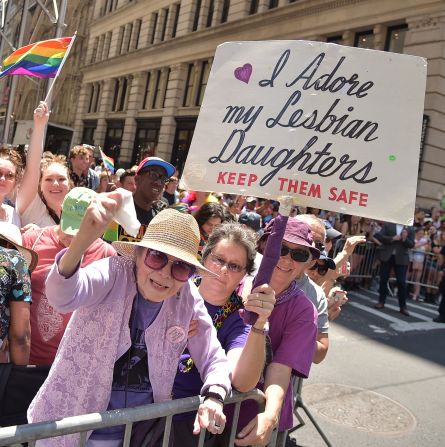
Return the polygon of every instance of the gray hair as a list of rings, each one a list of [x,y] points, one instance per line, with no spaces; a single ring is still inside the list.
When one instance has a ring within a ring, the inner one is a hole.
[[[222,224],[215,228],[211,235],[210,235],[207,243],[202,253],[202,264],[203,264],[211,252],[221,240],[228,240],[236,244],[241,246],[246,250],[247,260],[246,270],[248,274],[252,273],[254,267],[254,263],[256,255],[256,246],[258,238],[256,233],[252,230],[244,227],[238,223],[231,223],[227,222]]]

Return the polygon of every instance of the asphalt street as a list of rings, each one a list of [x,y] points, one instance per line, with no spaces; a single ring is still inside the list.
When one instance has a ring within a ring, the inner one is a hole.
[[[403,447],[441,447],[445,444],[445,324],[431,322],[436,315],[436,305],[409,301],[408,306],[411,316],[405,317],[399,313],[396,298],[388,298],[385,310],[376,310],[371,306],[378,300],[375,292],[361,289],[357,292],[349,292],[350,302],[344,306],[340,317],[331,326],[329,334],[330,347],[326,361],[312,367],[310,378],[304,382],[302,393],[303,401],[326,435],[332,446],[351,447]],[[306,425],[293,432],[291,436],[301,447],[320,447],[326,445],[301,408],[297,411],[302,417]]]

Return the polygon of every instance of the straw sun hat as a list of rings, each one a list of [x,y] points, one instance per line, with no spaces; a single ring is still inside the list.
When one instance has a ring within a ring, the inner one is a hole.
[[[205,268],[197,259],[200,237],[199,228],[197,223],[193,216],[179,212],[173,209],[165,209],[156,215],[149,224],[142,240],[135,242],[126,242],[116,241],[112,243],[117,252],[121,255],[135,260],[135,250],[136,246],[153,249],[175,257],[196,267],[201,275],[206,274],[216,275]]]
[[[0,239],[4,240],[8,242],[14,246],[17,251],[23,256],[30,272],[33,271],[38,261],[38,254],[34,251],[30,249],[23,247],[22,242],[22,237],[19,228],[15,225],[11,223],[7,222],[0,222]]]

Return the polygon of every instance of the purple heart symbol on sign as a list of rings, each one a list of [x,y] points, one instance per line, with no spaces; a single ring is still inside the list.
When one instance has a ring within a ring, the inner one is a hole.
[[[249,80],[252,73],[252,65],[248,63],[247,63],[240,67],[236,68],[234,71],[235,78],[247,84],[249,83]]]

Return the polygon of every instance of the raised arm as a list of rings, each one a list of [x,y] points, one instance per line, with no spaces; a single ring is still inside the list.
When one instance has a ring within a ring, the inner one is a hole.
[[[256,288],[244,301],[244,309],[257,313],[258,317],[247,338],[246,345],[242,348],[237,348],[230,350],[227,354],[228,359],[231,364],[232,372],[232,386],[241,392],[245,392],[254,388],[259,381],[264,366],[265,358],[265,330],[266,324],[275,304],[275,294],[272,288],[267,285],[263,285]]]
[[[113,219],[122,201],[121,192],[115,191],[110,193],[100,194],[93,198],[84,215],[78,233],[74,237],[69,247],[60,260],[59,265],[59,273],[65,277],[70,277],[76,270],[81,260],[84,253],[95,240],[103,235],[104,231]]]
[[[38,192],[38,188],[40,177],[40,163],[42,156],[45,132],[49,116],[48,105],[44,102],[40,102],[40,103],[34,112],[34,125],[28,150],[27,157],[26,166],[21,184],[17,196],[17,209],[20,215],[23,213],[32,201]]]

